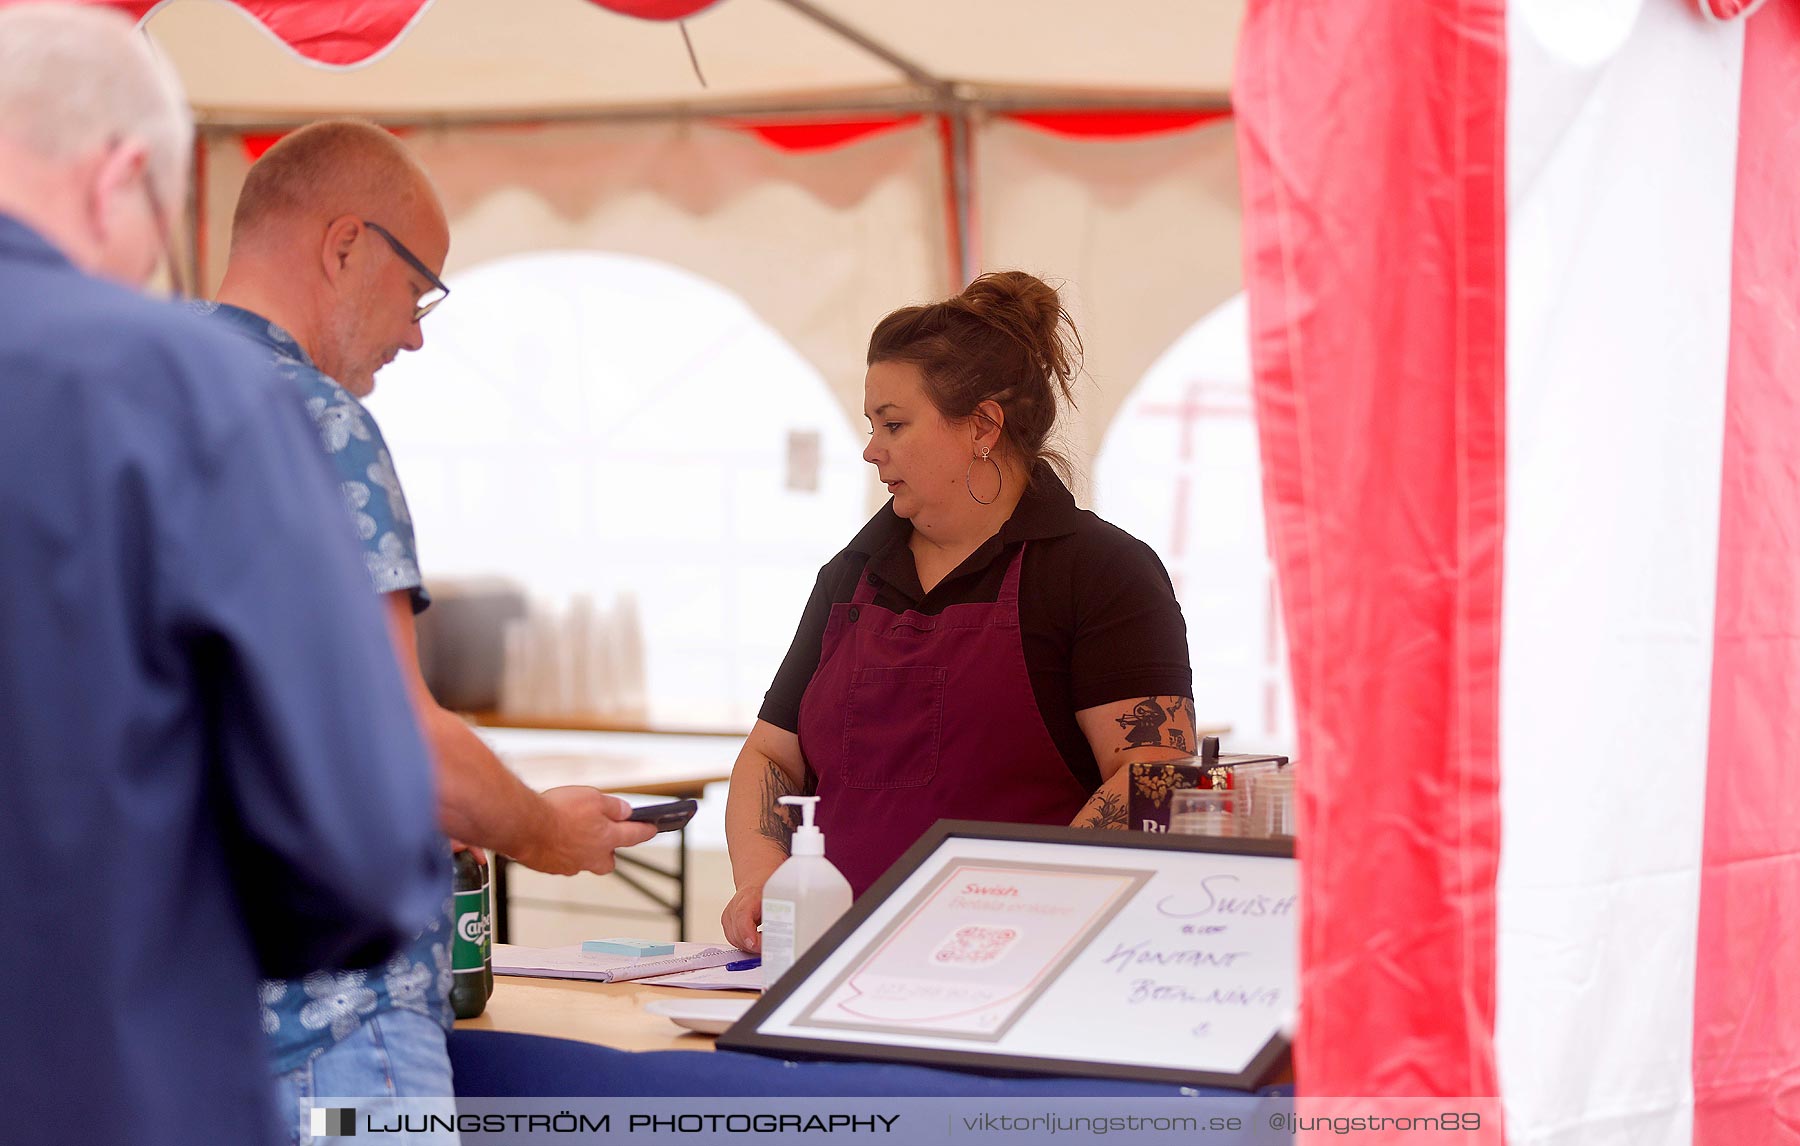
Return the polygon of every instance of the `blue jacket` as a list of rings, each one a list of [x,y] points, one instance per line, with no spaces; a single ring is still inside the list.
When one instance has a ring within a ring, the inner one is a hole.
[[[31,229],[0,215],[0,827],[10,884],[0,947],[6,1049],[0,1096],[10,1139],[58,1143],[245,1143],[280,1140],[258,1016],[257,979],[381,961],[441,909],[448,874],[426,754],[342,504],[297,398],[242,341],[201,319],[82,274]]]

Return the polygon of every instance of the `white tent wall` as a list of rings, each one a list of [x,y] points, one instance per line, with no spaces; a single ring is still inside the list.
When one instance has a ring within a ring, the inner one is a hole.
[[[640,124],[473,127],[412,132],[406,141],[430,171],[447,206],[453,239],[445,277],[495,259],[532,251],[595,250],[639,255],[678,265],[739,295],[819,369],[860,422],[862,358],[868,330],[893,305],[943,292],[948,281],[942,183],[936,134],[921,127],[898,128],[828,152],[786,153],[743,131],[691,121]],[[209,215],[219,242],[208,239],[207,279],[217,281],[229,213],[247,166],[235,136],[212,141],[206,185]],[[454,299],[436,321],[454,321]]]
[[[945,297],[978,271],[1023,268],[1058,284],[1083,336],[1085,372],[1056,444],[1073,464],[1076,497],[1095,506],[1098,449],[1123,405],[1164,352],[1242,288],[1235,124],[1225,112],[1240,0],[1139,0],[1047,7],[1039,0],[928,0],[882,7],[855,0],[726,0],[687,23],[707,83],[700,85],[674,26],[621,18],[585,0],[545,0],[526,9],[474,0],[433,0],[405,34],[367,63],[346,69],[308,65],[232,5],[217,0],[170,0],[147,23],[182,73],[202,127],[195,182],[195,282],[216,290],[229,246],[231,214],[255,149],[280,131],[330,115],[361,115],[398,130],[434,177],[452,224],[447,280],[523,256],[577,251],[652,259],[734,294],[816,371],[844,415],[843,437],[824,427],[825,482],[860,482],[867,511],[884,496],[853,452],[861,438],[863,357],[871,327],[894,307]],[[494,535],[465,495],[494,457],[459,459],[415,416],[388,430],[410,452],[409,481],[440,570],[476,573],[437,520]],[[677,452],[651,464],[655,480],[709,464],[682,450],[727,447],[730,411],[688,410],[676,396],[664,421],[681,426]],[[721,722],[742,723],[767,679],[768,633],[731,646],[741,663],[707,698]],[[492,327],[496,314],[470,312],[483,296],[473,282],[425,330],[441,351]],[[764,137],[770,125],[889,123],[830,147]],[[815,506],[815,536],[782,538],[790,555],[834,548],[848,526]],[[555,324],[521,333],[546,361],[594,353],[592,328],[552,352]],[[643,598],[657,682],[682,642],[659,628],[657,600]],[[396,373],[386,398],[429,392],[429,349]],[[812,420],[762,380],[758,412]],[[620,466],[658,444],[632,439],[632,451],[596,447]],[[552,465],[537,477],[571,489],[589,488]],[[529,385],[512,385],[513,401],[530,404]],[[728,576],[688,561],[688,575]]]
[[[409,131],[406,141],[432,173],[451,218],[453,241],[445,276],[509,255],[545,250],[596,250],[640,255],[677,265],[735,292],[821,371],[853,423],[861,427],[863,357],[869,330],[890,309],[954,291],[943,144],[932,116],[831,149],[785,151],[740,128],[697,121],[444,127]],[[974,258],[978,269],[1025,268],[1062,284],[1086,347],[1086,370],[1062,438],[1085,500],[1093,456],[1114,414],[1152,362],[1188,328],[1241,288],[1236,152],[1229,118],[1155,135],[1119,139],[1071,137],[998,117],[977,122],[972,146]],[[205,222],[199,281],[216,289],[229,241],[231,211],[250,161],[238,132],[206,131],[200,185]],[[436,321],[454,321],[454,300]]]
[[[1077,389],[1078,410],[1065,429],[1066,446],[1084,494],[1102,438],[1122,404],[1154,361],[1189,329],[1241,288],[1240,218],[1235,135],[1231,119],[1221,118],[1187,130],[1127,139],[1070,138],[1002,119],[986,124],[977,137],[975,155],[978,258],[982,269],[1022,268],[1066,284],[1069,306],[1084,340],[1088,376]]]

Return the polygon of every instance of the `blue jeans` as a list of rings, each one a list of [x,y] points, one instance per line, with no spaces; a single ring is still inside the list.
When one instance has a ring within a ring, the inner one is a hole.
[[[353,1107],[359,1128],[368,1116],[383,1124],[398,1114],[393,1099],[440,1099],[431,1105],[430,1113],[455,1116],[453,1089],[444,1029],[435,1021],[410,1010],[389,1010],[370,1017],[354,1032],[300,1068],[275,1078],[277,1108],[293,1146],[313,1146],[313,1108]],[[383,1135],[381,1141],[399,1146],[460,1146],[455,1132]],[[416,1118],[425,1107],[410,1102],[405,1110]],[[317,1140],[321,1146],[341,1140],[329,1138]]]

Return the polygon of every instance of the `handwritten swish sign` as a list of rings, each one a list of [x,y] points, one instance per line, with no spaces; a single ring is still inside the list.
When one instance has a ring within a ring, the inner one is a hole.
[[[1288,845],[1006,825],[939,824],[720,1043],[744,1049],[1246,1086],[1255,1086],[1286,1047],[1280,1032],[1296,1007],[1297,873]]]

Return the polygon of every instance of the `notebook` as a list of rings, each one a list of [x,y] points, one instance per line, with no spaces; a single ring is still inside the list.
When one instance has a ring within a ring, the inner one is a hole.
[[[674,954],[638,957],[583,951],[579,944],[546,948],[537,948],[497,943],[493,949],[493,970],[496,975],[504,975],[616,982],[723,966],[732,961],[749,958],[749,954],[723,944],[677,943]]]
[[[666,975],[643,981],[646,985],[676,987],[699,990],[742,990],[761,991],[764,986],[762,970],[760,966],[734,971],[722,966],[695,970]]]

